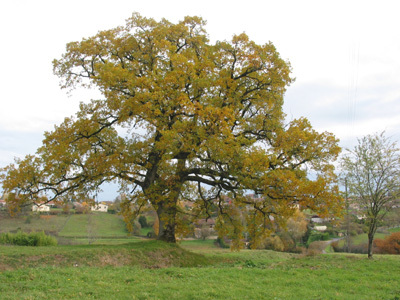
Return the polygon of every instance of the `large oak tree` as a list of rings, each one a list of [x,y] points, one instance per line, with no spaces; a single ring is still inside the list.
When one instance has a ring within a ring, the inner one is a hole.
[[[340,150],[333,134],[315,132],[305,117],[286,123],[282,108],[285,89],[292,82],[289,63],[281,59],[272,43],[258,45],[243,34],[234,36],[231,41],[219,41],[214,44],[209,41],[201,17],[187,17],[176,25],[164,19],[159,22],[133,14],[124,26],[100,32],[93,37],[70,43],[61,59],[54,61],[54,71],[62,80],[62,88],[95,87],[102,93],[102,99],[81,104],[79,112],[45,135],[43,145],[36,153],[5,168],[3,187],[6,191],[15,193],[14,204],[20,205],[47,193],[50,199],[95,192],[103,182],[114,181],[119,183],[126,196],[123,207],[126,216],[151,204],[159,218],[159,239],[174,242],[182,214],[192,217],[206,217],[211,208],[217,208],[220,234],[230,234],[236,241],[240,240],[242,227],[237,213],[245,208],[252,211],[252,232],[263,233],[269,222],[282,220],[293,214],[296,203],[326,215],[337,210],[340,205],[331,162],[336,158]],[[190,210],[184,210],[180,204],[183,200],[194,202]],[[255,199],[245,196],[250,190],[262,196]],[[313,176],[307,176],[312,169]]]

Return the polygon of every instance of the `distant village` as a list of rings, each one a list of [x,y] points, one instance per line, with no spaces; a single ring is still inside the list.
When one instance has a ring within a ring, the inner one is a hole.
[[[105,201],[97,202],[93,199],[89,199],[85,201],[68,201],[67,203],[54,201],[44,201],[40,203],[34,203],[24,208],[25,213],[56,214],[64,213],[85,214],[94,212],[107,213],[119,213],[120,209],[119,205],[124,196],[120,195],[113,201]],[[302,220],[296,222],[303,222],[306,226],[303,232],[311,230],[315,232],[325,233],[335,231],[335,235],[339,237],[344,236],[344,228],[336,225],[336,228],[333,228],[333,220],[327,218],[323,218],[309,210],[294,203],[293,208],[301,212]],[[192,225],[192,236],[197,239],[216,238],[216,226],[217,214],[216,211],[210,214],[208,218],[197,219]],[[359,223],[359,225],[352,227],[352,230],[362,230],[357,228],[361,226],[365,217],[362,207],[356,202],[350,200],[349,211],[354,224]],[[7,211],[7,195],[3,195],[0,200],[0,211]],[[184,201],[182,205],[185,210],[190,211],[193,207],[194,203],[189,201]],[[222,197],[225,206],[231,205],[232,200],[228,197]],[[257,195],[252,194],[248,195],[254,201],[263,201]],[[392,208],[400,210],[400,201],[397,201]],[[400,223],[399,217],[395,220],[389,221],[398,226]],[[274,218],[270,216],[271,223],[274,223]],[[293,225],[299,227],[300,223]],[[151,218],[155,218],[154,212]]]

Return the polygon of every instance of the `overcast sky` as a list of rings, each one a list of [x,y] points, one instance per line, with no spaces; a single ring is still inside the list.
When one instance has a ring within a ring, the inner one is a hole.
[[[79,90],[67,96],[66,91],[59,88],[59,80],[52,72],[52,59],[60,58],[65,49],[66,43],[95,35],[97,31],[123,25],[133,12],[158,20],[165,18],[175,23],[187,15],[197,15],[207,20],[207,29],[211,41],[228,40],[235,34],[245,32],[260,45],[271,40],[283,58],[290,61],[296,81],[288,88],[284,109],[290,119],[302,116],[307,117],[318,131],[328,131],[333,133],[341,140],[340,145],[345,148],[353,147],[359,138],[365,135],[383,131],[395,141],[400,141],[400,20],[399,15],[400,1],[357,1],[347,0],[325,1],[289,0],[231,1],[217,0],[210,1],[146,0],[78,1],[2,0],[0,4],[0,55],[1,61],[0,84],[0,168],[13,162],[14,157],[23,157],[27,154],[34,153],[41,144],[44,131],[51,131],[54,125],[62,122],[64,117],[73,115],[77,110],[80,101],[86,101],[93,97],[92,93]],[[111,200],[116,197],[115,190],[107,188],[99,200]]]

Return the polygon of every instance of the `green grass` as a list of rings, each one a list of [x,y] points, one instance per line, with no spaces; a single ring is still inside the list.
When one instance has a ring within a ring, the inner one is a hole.
[[[0,215],[0,233],[23,231],[23,232],[44,231],[57,237],[59,244],[117,244],[126,243],[135,238],[129,236],[125,224],[120,216],[112,214],[98,212],[94,212],[89,214],[69,214],[51,215],[32,213],[30,215],[11,218],[4,213]]]
[[[97,213],[88,215],[59,216],[52,218],[32,218],[29,225],[37,229],[41,223],[59,230],[63,238],[81,244],[44,247],[0,246],[0,299],[358,299],[400,299],[400,256],[374,255],[374,260],[368,260],[366,255],[332,253],[315,256],[307,256],[263,250],[245,250],[234,252],[216,247],[213,240],[198,240],[182,241],[177,246],[155,241],[127,237],[122,221],[118,216],[107,214]],[[24,226],[25,218],[13,223],[0,221],[1,229]],[[360,236],[359,241],[363,241],[366,237]]]
[[[219,248],[219,247],[215,245],[215,241],[214,239],[200,240],[194,239],[196,240],[188,240],[182,241],[179,243],[181,246],[183,248],[193,252],[199,252],[203,253],[219,251],[225,250],[225,252],[229,251],[230,253],[230,250]]]
[[[153,232],[154,231],[152,227],[144,227],[146,228],[141,228],[140,233],[141,236],[148,236],[146,235],[150,232]]]
[[[82,214],[77,214],[71,215],[69,219],[65,225],[59,233],[59,236],[66,237],[87,237],[89,236],[94,238],[99,237],[125,237],[129,234],[127,233],[125,225],[123,221],[119,216],[105,213],[97,212],[98,213]]]
[[[389,229],[389,232],[392,233],[396,232],[400,232],[400,227],[395,227],[397,228],[393,228]]]
[[[3,233],[15,231],[20,230],[27,232],[34,231],[40,231],[44,230],[52,232],[59,232],[68,220],[69,216],[67,215],[45,215],[33,214],[30,216],[24,216],[13,218],[9,217],[4,214],[0,214],[0,232]]]
[[[362,234],[354,237],[352,241],[353,241],[353,243],[357,245],[365,243],[368,243],[368,235],[366,234]],[[386,237],[388,235],[386,234],[380,233],[376,233],[374,237],[374,239],[380,238],[381,239]]]
[[[157,268],[173,266],[186,267],[190,266],[207,265],[209,259],[204,256],[187,251],[176,245],[164,243],[156,241],[143,241],[137,240],[134,242],[117,245],[73,245],[53,247],[29,247],[7,246],[0,246],[0,270],[17,270],[23,268],[36,268],[40,269],[49,266],[62,268],[72,266],[86,267],[125,266],[139,266],[147,268]]]
[[[0,273],[0,291],[1,299],[234,299],[399,299],[400,295],[400,272],[400,256],[375,256],[375,260],[368,260],[365,255],[329,254],[309,257],[263,250],[234,252],[211,249],[202,255],[191,253],[178,246],[151,241],[123,245],[107,246],[72,246],[39,248],[19,247],[0,248],[0,266],[14,258],[23,263]],[[58,265],[50,263],[52,257],[58,257]]]
[[[364,234],[362,234],[351,237],[351,243],[352,245],[356,245],[367,244],[368,242],[368,236],[365,232]],[[380,233],[376,233],[374,237],[374,240],[380,238],[378,239],[383,239],[388,236],[388,234]],[[345,245],[345,239],[343,239],[339,241],[339,246],[342,247]]]

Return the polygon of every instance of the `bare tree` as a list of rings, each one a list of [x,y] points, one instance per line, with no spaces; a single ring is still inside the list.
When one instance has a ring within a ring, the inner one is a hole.
[[[396,143],[385,137],[384,132],[380,134],[368,135],[358,140],[358,145],[352,150],[347,150],[347,154],[343,158],[341,162],[343,170],[346,174],[348,188],[353,206],[363,214],[369,227],[368,232],[368,258],[372,258],[372,248],[374,236],[378,226],[399,195],[400,177],[400,155]]]

